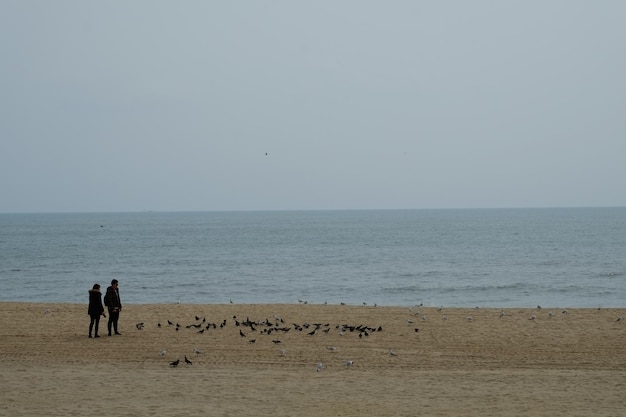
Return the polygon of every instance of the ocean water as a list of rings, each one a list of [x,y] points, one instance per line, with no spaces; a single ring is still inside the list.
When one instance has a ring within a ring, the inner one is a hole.
[[[313,303],[408,306],[418,304],[452,307],[533,307],[537,305],[556,307],[623,307],[626,299],[626,208],[557,208],[551,209],[401,210],[243,212],[175,212],[55,214],[0,214],[0,301],[19,301],[87,303],[87,291],[96,281],[106,288],[112,278],[118,278],[123,303]]]

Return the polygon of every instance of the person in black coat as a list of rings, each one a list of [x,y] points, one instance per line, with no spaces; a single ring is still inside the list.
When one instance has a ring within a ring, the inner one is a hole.
[[[104,307],[102,303],[102,296],[100,290],[100,284],[94,284],[92,289],[89,290],[89,298],[88,313],[90,317],[89,334],[89,338],[93,337],[92,336],[92,330],[95,330],[94,335],[95,338],[101,337],[98,335],[100,316],[107,317],[104,313]]]
[[[121,335],[118,331],[118,321],[120,312],[122,307],[119,295],[119,288],[118,290],[119,283],[117,279],[113,279],[111,282],[111,286],[108,287],[104,298],[104,304],[107,306],[109,314],[108,327],[108,335],[111,336],[112,327],[116,335]]]

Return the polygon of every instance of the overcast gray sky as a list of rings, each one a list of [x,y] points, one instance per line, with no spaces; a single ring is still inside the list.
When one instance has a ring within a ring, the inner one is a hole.
[[[590,206],[626,206],[626,2],[620,0],[582,1],[208,1],[93,1],[1,0],[0,11],[0,212],[434,208]]]

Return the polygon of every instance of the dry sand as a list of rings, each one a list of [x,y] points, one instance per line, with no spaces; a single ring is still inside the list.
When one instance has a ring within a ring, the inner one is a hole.
[[[100,339],[87,338],[89,320],[86,305],[0,302],[0,416],[187,416],[196,415],[225,416],[626,416],[626,323],[617,319],[625,314],[625,309],[522,309],[505,309],[501,318],[499,309],[451,309],[360,306],[298,305],[126,305],[120,317],[120,336],[106,336],[106,318],[101,321]],[[356,329],[341,332],[343,325],[367,327],[367,334]],[[240,323],[248,320],[258,323],[251,328]],[[169,365],[176,358],[182,361],[176,368]],[[135,327],[138,322],[144,322],[143,330]],[[183,363],[186,355],[194,364]],[[324,364],[318,373],[317,363]],[[269,331],[277,327],[290,329]]]

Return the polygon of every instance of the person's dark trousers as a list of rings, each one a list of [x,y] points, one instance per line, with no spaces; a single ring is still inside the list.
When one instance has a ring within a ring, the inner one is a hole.
[[[94,335],[96,336],[94,337],[99,337],[98,334],[99,327],[100,315],[90,315],[91,321],[90,319],[89,332],[89,337],[92,337],[92,330],[95,330]]]
[[[107,326],[108,328],[108,334],[110,337],[112,333],[111,331],[113,326],[113,330],[115,334],[119,334],[118,329],[118,327],[119,311],[115,311],[109,310],[109,318]]]

